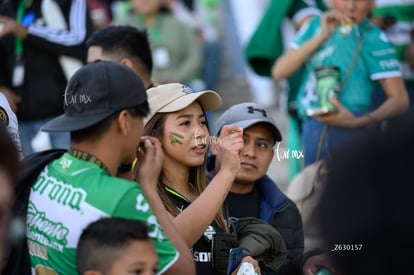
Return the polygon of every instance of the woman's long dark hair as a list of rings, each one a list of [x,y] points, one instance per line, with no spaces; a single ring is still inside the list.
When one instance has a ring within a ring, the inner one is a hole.
[[[206,174],[206,161],[204,161],[202,165],[195,167],[189,167],[189,182],[197,197],[201,194],[208,184],[208,178]],[[157,113],[145,126],[143,133],[143,136],[152,136],[159,137],[164,134],[164,126],[166,118],[168,114],[166,113]],[[166,191],[164,183],[165,175],[163,172],[161,172],[157,185],[158,192],[168,212],[172,214],[175,218],[180,212],[170,194]],[[228,228],[226,224],[222,210],[220,209],[214,219],[214,223],[218,225],[222,229],[226,232],[228,232]]]

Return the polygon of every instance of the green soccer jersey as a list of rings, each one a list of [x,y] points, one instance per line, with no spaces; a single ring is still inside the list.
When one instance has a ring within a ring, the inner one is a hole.
[[[77,274],[76,267],[76,248],[82,230],[90,223],[102,217],[120,217],[145,221],[149,227],[149,234],[156,247],[160,262],[160,273],[164,272],[177,260],[179,253],[165,235],[152,212],[139,184],[118,178],[112,177],[105,171],[93,163],[79,159],[66,152],[62,157],[48,164],[41,173],[32,187],[29,202],[27,218],[27,230],[28,244],[32,268],[32,274]]]
[[[350,33],[344,35],[337,29],[333,33],[309,58],[306,62],[304,76],[298,96],[297,100],[299,113],[304,119],[306,116],[306,110],[314,105],[316,101],[316,82],[315,71],[318,67],[325,66],[335,66],[339,68],[340,74],[339,82],[342,81],[350,64],[362,33],[366,30],[362,49],[350,75],[347,83],[341,92],[339,98],[341,103],[350,111],[367,111],[371,104],[371,99],[375,83],[377,80],[401,75],[398,64],[394,47],[390,42],[385,34],[378,28],[370,24],[367,19],[364,23],[359,26],[354,24]],[[296,48],[302,45],[311,38],[317,35],[320,30],[320,16],[315,17],[305,26],[299,32],[291,46]]]
[[[309,16],[316,16],[321,14],[321,12],[325,11],[327,8],[323,0],[318,1],[312,0],[302,0],[300,1],[293,1],[293,2],[289,10],[288,16],[292,19],[296,26],[303,18]],[[297,95],[299,90],[301,79],[304,72],[302,67],[287,79],[289,84],[288,103],[289,104],[296,102]],[[293,105],[289,107],[294,107]]]
[[[288,11],[287,17],[291,18],[294,23],[296,24],[304,18],[308,16],[314,16],[318,15],[322,12],[321,11],[317,4],[314,0],[295,0],[297,1],[293,1]]]
[[[407,46],[411,43],[413,43],[411,33],[414,29],[414,0],[375,0],[375,7],[372,12],[373,17],[386,18],[392,18],[396,21],[394,24],[385,30],[385,32],[390,40],[394,45],[396,49],[398,59],[400,62],[400,66],[402,73],[404,79],[414,83],[414,70],[411,70],[404,57],[404,52]]]

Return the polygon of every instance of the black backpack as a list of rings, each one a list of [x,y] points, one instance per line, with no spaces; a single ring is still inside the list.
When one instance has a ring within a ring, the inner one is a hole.
[[[52,161],[62,156],[68,150],[60,149],[54,149],[32,154],[27,157],[23,160],[21,169],[17,178],[14,190],[15,199],[12,206],[12,211],[13,219],[16,220],[25,221],[27,216],[28,202],[31,188],[44,167]],[[9,242],[6,253],[5,265],[1,273],[1,274],[14,275],[31,275],[31,266],[26,236],[24,233],[19,239]],[[24,222],[24,228],[26,227],[26,223]]]

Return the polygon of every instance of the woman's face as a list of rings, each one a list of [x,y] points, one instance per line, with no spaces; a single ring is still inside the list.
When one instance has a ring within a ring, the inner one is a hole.
[[[166,160],[171,160],[184,166],[193,167],[202,165],[205,160],[208,147],[208,142],[207,140],[209,136],[205,114],[197,102],[194,102],[184,109],[167,115],[164,126],[164,133],[161,138],[161,142],[164,150]]]
[[[162,0],[131,0],[132,7],[135,12],[142,15],[148,15],[156,13],[160,9],[162,2]]]
[[[364,22],[364,21],[368,16],[370,12],[374,6],[374,0],[332,0],[331,2],[333,8],[343,13],[349,17],[353,22],[359,25]]]

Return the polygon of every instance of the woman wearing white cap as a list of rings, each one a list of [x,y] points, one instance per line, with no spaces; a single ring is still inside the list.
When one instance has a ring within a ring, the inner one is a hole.
[[[145,120],[144,135],[156,136],[161,142],[165,157],[161,174],[158,183],[158,190],[166,208],[174,217],[174,223],[177,229],[192,250],[198,274],[218,274],[211,266],[211,253],[212,238],[215,231],[228,231],[221,209],[222,204],[240,167],[239,153],[243,146],[243,134],[240,128],[230,125],[224,126],[219,139],[210,139],[205,112],[218,108],[221,104],[221,97],[213,91],[194,92],[186,86],[178,83],[172,83],[155,87],[148,90],[148,100],[150,107],[150,113]],[[223,167],[209,183],[206,173],[206,161],[208,146],[213,141],[217,142],[219,154],[223,160]],[[256,261],[250,257],[245,257],[242,261],[251,262],[255,267],[256,273],[260,273],[260,269]]]

